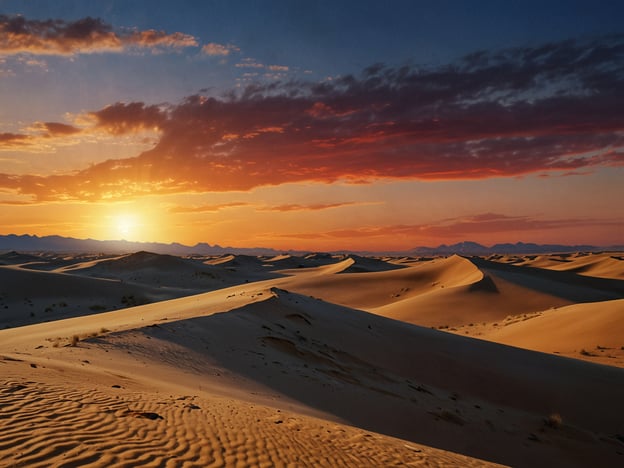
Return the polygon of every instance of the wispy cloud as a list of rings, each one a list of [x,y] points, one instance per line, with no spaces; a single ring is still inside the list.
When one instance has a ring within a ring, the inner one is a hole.
[[[350,238],[359,238],[363,236],[367,238],[390,238],[400,236],[415,238],[432,237],[450,239],[464,239],[477,235],[489,235],[493,233],[501,233],[536,232],[566,228],[605,226],[621,226],[621,221],[612,219],[574,218],[554,219],[543,219],[527,216],[510,216],[499,214],[487,213],[462,218],[458,218],[426,224],[409,224],[374,226],[364,226],[356,228],[336,230],[319,233],[300,232],[296,233],[275,233],[275,237],[298,239],[321,238],[333,239]]]
[[[247,57],[242,59],[239,63],[235,64],[235,67],[240,68],[264,68],[265,66],[264,64],[257,62],[255,59]]]
[[[341,180],[362,183],[381,179],[474,179],[591,171],[597,167],[624,166],[624,35],[612,35],[590,40],[572,40],[538,46],[470,54],[453,64],[431,68],[370,66],[357,76],[349,75],[322,82],[293,81],[251,85],[220,99],[198,95],[188,97],[176,106],[154,106],[139,102],[114,105],[92,113],[97,127],[118,135],[144,128],[158,128],[160,138],[155,147],[133,158],[104,162],[71,174],[47,177],[29,175],[0,177],[0,186],[43,200],[88,197],[94,199],[125,198],[148,192],[159,193],[248,190],[260,186],[309,181],[329,183]],[[0,144],[20,145],[21,135],[2,134]]]
[[[41,55],[70,55],[103,52],[119,52],[133,48],[157,50],[170,49],[177,49],[198,46],[197,40],[192,36],[179,32],[170,33],[154,30],[118,29],[98,18],[87,17],[73,21],[67,21],[59,19],[39,20],[28,19],[22,16],[14,16],[0,15],[0,54],[7,55],[26,53]]]
[[[29,135],[23,134],[13,133],[7,132],[5,133],[0,133],[0,149],[5,148],[9,148],[18,147],[29,144]]]
[[[19,133],[0,133],[0,151],[16,151],[37,152],[45,150],[51,151],[57,146],[61,146],[78,142],[72,137],[82,132],[82,129],[62,123],[54,122],[36,122],[23,132]]]
[[[336,202],[338,203],[314,204],[308,204],[304,205],[300,204],[287,204],[272,206],[265,207],[260,209],[262,211],[289,212],[287,211],[317,211],[356,205],[362,203],[354,202]]]
[[[189,206],[184,206],[180,205],[174,206],[169,209],[169,212],[174,213],[192,213],[213,212],[217,212],[229,208],[235,208],[239,207],[250,206],[250,204],[246,202],[229,202],[231,203],[209,205]]]
[[[43,132],[44,135],[49,136],[54,136],[73,135],[81,132],[81,129],[74,126],[56,122],[42,122],[35,124],[35,129]]]
[[[212,42],[204,45],[201,49],[204,54],[211,56],[226,56],[230,55],[230,53],[234,52],[238,52],[241,50],[237,46],[230,44],[225,45]]]

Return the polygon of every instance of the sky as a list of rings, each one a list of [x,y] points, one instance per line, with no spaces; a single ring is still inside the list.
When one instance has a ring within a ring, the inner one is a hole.
[[[0,234],[62,235],[67,237],[140,241],[322,251],[346,250],[393,251],[471,240],[488,245],[505,242],[611,245],[624,244],[624,6],[618,1],[248,1],[0,1]]]

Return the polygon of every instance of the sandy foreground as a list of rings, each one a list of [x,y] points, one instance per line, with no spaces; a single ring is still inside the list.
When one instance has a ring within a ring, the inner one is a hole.
[[[121,256],[29,256],[11,253],[0,256],[0,361],[0,466],[492,466],[620,466],[624,461],[624,255],[613,253],[567,256],[410,259],[378,259],[317,254],[307,256],[182,258],[143,253]]]

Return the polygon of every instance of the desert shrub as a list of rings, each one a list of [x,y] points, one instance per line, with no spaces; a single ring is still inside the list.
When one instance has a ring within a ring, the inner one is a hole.
[[[544,424],[549,427],[556,429],[560,428],[563,424],[562,416],[558,413],[552,413],[544,420]]]

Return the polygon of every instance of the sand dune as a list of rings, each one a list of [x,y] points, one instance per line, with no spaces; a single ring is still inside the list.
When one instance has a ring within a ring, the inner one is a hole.
[[[527,266],[550,269],[558,271],[566,271],[576,273],[580,275],[590,276],[603,278],[624,279],[624,255],[616,252],[602,252],[596,253],[557,254],[549,255],[526,256],[511,258],[503,256],[499,256],[494,260],[508,263],[512,263],[519,266]]]
[[[446,259],[440,259],[429,262],[423,262],[414,267],[385,271],[377,271],[364,274],[358,273],[348,273],[348,268],[356,262],[350,258],[334,266],[326,268],[323,273],[340,272],[340,275],[332,276],[326,274],[313,278],[306,275],[300,275],[288,283],[288,289],[322,298],[328,301],[365,310],[401,301],[440,288],[469,284],[482,278],[481,272],[466,260],[457,256]],[[337,267],[343,265],[342,270]],[[295,274],[300,272],[290,271]]]
[[[16,326],[89,314],[115,309],[120,309],[132,305],[163,300],[183,295],[184,291],[166,290],[150,286],[125,283],[118,280],[84,277],[18,268],[0,267],[0,327]]]
[[[495,321],[510,315],[524,314],[581,302],[617,299],[624,296],[624,285],[622,281],[581,276],[568,272],[551,271],[533,268],[511,266],[476,258],[468,259],[457,256],[446,258],[419,262],[409,267],[391,271],[381,271],[363,274],[348,274],[349,269],[344,269],[339,276],[309,277],[301,274],[288,284],[288,289],[321,298],[331,302],[368,311],[391,318],[425,326],[438,327],[454,327],[476,322]]]
[[[546,311],[523,318],[518,318],[503,322],[501,327],[488,327],[479,334],[481,338],[518,347],[583,359],[615,366],[624,367],[624,300],[594,303],[578,304]]]
[[[365,258],[315,254],[305,256],[181,258],[144,253],[108,258],[46,259],[57,266],[43,271],[23,269],[23,258],[0,268],[0,311],[4,320],[15,327],[0,331],[0,466],[487,466],[489,462],[514,466],[618,466],[624,456],[623,281],[460,256],[432,260]],[[16,328],[13,302],[1,308],[10,290],[14,299],[28,293],[32,303],[67,293],[76,304],[93,300],[93,294],[117,298],[120,286],[136,288],[134,295],[177,290],[166,284],[192,271],[210,271],[238,284],[223,288],[207,282],[212,291],[88,316],[78,305],[69,307],[79,316]],[[457,327],[455,335],[406,322]],[[608,367],[552,354],[610,363]],[[150,286],[150,279],[161,278],[161,287]]]
[[[113,310],[200,293],[246,282],[282,276],[266,268],[232,268],[204,264],[203,261],[145,252],[117,256],[40,256],[10,253],[2,257],[13,263],[0,266],[0,327],[16,326]]]
[[[223,268],[224,264],[210,265],[204,262],[192,259],[144,252],[131,254],[96,262],[91,262],[80,267],[76,265],[71,267],[71,273],[104,278],[120,279],[127,282],[139,283],[148,285],[192,289],[196,292],[219,288],[242,282],[241,275],[245,275],[247,280],[254,280],[261,279],[271,276],[266,271],[264,275],[258,275],[258,269],[245,269],[237,274],[234,268]],[[238,266],[242,263],[248,264],[251,262],[236,258],[234,265]],[[69,272],[65,268],[62,272]],[[233,262],[228,262],[229,267]]]
[[[25,253],[21,253],[12,251],[0,254],[0,265],[17,265],[41,261],[41,257],[34,255]]]

